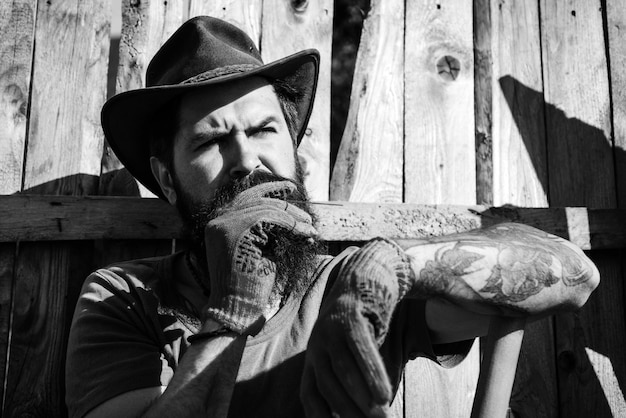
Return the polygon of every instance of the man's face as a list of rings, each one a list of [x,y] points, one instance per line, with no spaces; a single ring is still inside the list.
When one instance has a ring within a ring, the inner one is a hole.
[[[293,180],[296,178],[296,164],[292,139],[277,97],[271,85],[261,78],[251,78],[211,89],[210,93],[203,89],[189,93],[182,98],[179,110],[179,128],[174,139],[173,158],[173,174],[176,185],[171,203],[176,203],[182,192],[187,203],[206,202],[212,199],[218,189],[258,171],[265,172]]]

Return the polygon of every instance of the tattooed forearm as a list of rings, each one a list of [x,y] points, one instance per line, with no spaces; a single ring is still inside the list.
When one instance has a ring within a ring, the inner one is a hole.
[[[441,296],[463,301],[476,301],[528,311],[539,305],[577,305],[580,298],[584,302],[599,280],[596,268],[576,246],[562,239],[520,224],[503,224],[475,233],[464,234],[454,237],[432,239],[431,256],[422,258],[415,271],[419,284],[412,289],[423,297]]]

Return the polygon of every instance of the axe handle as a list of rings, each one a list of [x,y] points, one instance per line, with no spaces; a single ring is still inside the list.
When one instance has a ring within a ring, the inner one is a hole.
[[[506,418],[512,389],[523,336],[525,323],[525,319],[515,318],[494,317],[491,320],[482,359],[477,387],[472,409],[471,418]]]

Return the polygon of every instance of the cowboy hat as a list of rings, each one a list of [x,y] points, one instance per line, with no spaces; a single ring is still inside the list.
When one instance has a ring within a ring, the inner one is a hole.
[[[221,84],[253,76],[260,76],[272,80],[282,80],[300,92],[296,105],[296,144],[300,143],[310,116],[316,89],[319,67],[319,52],[313,49],[305,50],[267,64],[263,63],[261,56],[253,41],[240,29],[222,20],[206,16],[199,16],[186,21],[163,45],[155,55],[147,68],[145,88],[127,91],[114,96],[104,104],[101,115],[101,123],[109,144],[119,159],[133,176],[159,197],[165,198],[150,168],[150,123],[158,111],[171,100],[193,89]]]

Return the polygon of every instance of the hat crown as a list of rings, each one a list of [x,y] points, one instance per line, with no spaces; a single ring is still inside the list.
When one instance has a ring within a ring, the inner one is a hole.
[[[234,66],[259,66],[263,65],[260,53],[254,43],[246,33],[238,28],[222,20],[206,16],[198,16],[187,21],[176,31],[160,49],[149,64],[146,75],[146,87],[180,84],[184,81],[204,73]]]

